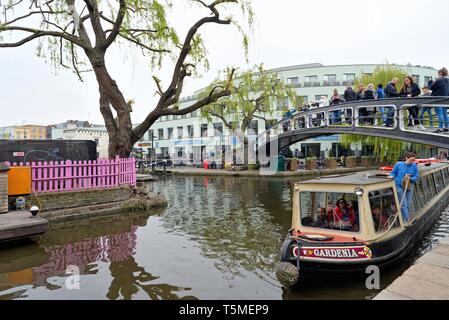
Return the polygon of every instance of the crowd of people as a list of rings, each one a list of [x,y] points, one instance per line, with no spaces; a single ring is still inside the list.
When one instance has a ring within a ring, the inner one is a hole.
[[[350,84],[342,95],[335,88],[330,99],[325,96],[321,96],[320,100],[313,101],[309,104],[305,104],[297,111],[305,111],[343,103],[364,100],[373,100],[404,97],[409,98],[422,96],[449,97],[449,84],[448,71],[445,67],[438,71],[438,76],[435,80],[431,78],[427,85],[421,89],[411,76],[406,76],[401,87],[398,78],[394,78],[385,86],[382,84],[375,85],[371,83],[366,85],[358,84],[356,92]],[[417,130],[425,130],[424,122],[426,114],[430,123],[430,128],[434,128],[434,117],[436,116],[438,120],[438,129],[434,133],[449,133],[449,118],[447,106],[419,106],[415,105],[407,108],[408,114],[408,120],[407,127]],[[382,127],[394,127],[394,122],[395,112],[394,108],[386,106],[385,107],[379,106],[378,108],[374,107],[359,108],[359,124],[365,124],[372,125],[376,124],[376,120],[380,119]],[[343,117],[346,124],[352,124],[352,120],[353,116],[350,109],[333,111],[330,116],[330,124],[341,124]],[[309,121],[311,126],[320,126],[324,118],[324,113],[317,113],[314,118],[310,117]],[[300,118],[297,125],[300,127],[305,127],[306,118]],[[288,117],[292,116],[295,110],[288,111]]]

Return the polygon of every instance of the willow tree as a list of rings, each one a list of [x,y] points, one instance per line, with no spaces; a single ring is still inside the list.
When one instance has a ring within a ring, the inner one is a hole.
[[[148,130],[156,120],[165,115],[184,115],[230,94],[230,86],[233,75],[233,69],[226,76],[225,81],[214,87],[201,99],[193,104],[180,109],[177,104],[187,77],[197,74],[200,67],[208,68],[207,51],[199,30],[209,24],[234,25],[243,38],[243,43],[246,51],[248,42],[246,29],[234,18],[236,14],[242,14],[250,28],[253,21],[253,13],[249,0],[187,0],[192,6],[189,10],[205,10],[204,16],[191,25],[182,41],[170,24],[167,17],[167,9],[176,4],[172,0],[113,0],[109,1],[95,0],[10,0],[4,5],[0,23],[0,48],[12,48],[21,46],[33,41],[37,41],[38,55],[44,57],[57,66],[72,70],[82,81],[84,72],[93,71],[97,80],[100,98],[99,105],[109,136],[109,156],[129,156],[133,146]],[[108,70],[106,55],[109,48],[123,44],[137,46],[149,60],[151,71],[161,71],[162,59],[166,57],[173,59],[174,67],[171,73],[171,81],[165,88],[155,73],[153,76],[159,97],[155,106],[148,106],[149,113],[141,124],[133,129],[131,119],[132,101],[126,99],[124,94]],[[222,18],[224,11],[227,16]]]
[[[354,143],[358,143],[373,146],[373,157],[384,161],[395,162],[401,158],[404,151],[412,146],[409,143],[397,140],[389,139],[373,136],[349,135],[343,135],[342,140],[343,145],[348,148]],[[407,74],[403,69],[396,66],[388,64],[388,65],[377,67],[373,74],[363,74],[360,78],[356,79],[355,84],[356,88],[360,84],[365,86],[372,83],[376,88],[378,84],[383,84],[384,88],[394,78],[398,78],[400,84],[407,75]],[[399,92],[401,88],[397,88]]]
[[[244,149],[245,156],[248,154],[248,130],[253,120],[261,119],[266,121],[268,116],[271,116],[278,106],[284,112],[288,110],[288,102],[296,106],[298,100],[295,89],[291,86],[284,83],[277,73],[264,70],[263,64],[255,66],[250,70],[236,74],[233,84],[230,88],[232,94],[220,98],[201,109],[201,115],[211,123],[215,117],[219,119],[223,122],[224,126],[238,138]],[[220,81],[216,81],[209,86],[204,92],[206,93],[216,86],[224,86],[225,84]]]

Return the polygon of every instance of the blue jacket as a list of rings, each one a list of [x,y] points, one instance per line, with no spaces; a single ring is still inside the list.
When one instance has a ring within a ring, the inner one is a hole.
[[[402,187],[402,183],[403,179],[406,174],[410,174],[411,178],[410,179],[412,183],[415,183],[419,176],[418,166],[415,163],[408,165],[404,162],[398,162],[391,173],[390,176],[394,178],[396,186],[398,186]]]
[[[432,90],[432,96],[443,96],[441,97],[449,96],[449,79],[447,78],[440,78],[435,81],[431,80],[428,84],[430,90]]]
[[[385,94],[383,89],[382,88],[378,88],[377,91],[378,99],[383,99],[385,98]]]

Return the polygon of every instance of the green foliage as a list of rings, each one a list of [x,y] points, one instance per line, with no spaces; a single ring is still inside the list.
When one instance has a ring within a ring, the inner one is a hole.
[[[210,121],[215,117],[221,118],[234,130],[239,130],[243,133],[246,132],[248,126],[254,118],[259,117],[264,118],[272,114],[279,102],[288,98],[291,104],[295,106],[298,104],[298,100],[295,89],[291,86],[286,84],[278,78],[278,74],[265,71],[263,65],[257,65],[251,70],[237,74],[231,86],[231,95],[226,97],[221,98],[216,102],[202,108],[202,116]],[[224,82],[216,81],[207,88],[200,94],[203,96],[207,95],[215,86],[223,86]],[[286,111],[288,107],[285,105],[283,109]]]
[[[402,69],[397,67],[393,65],[388,65],[382,66],[376,68],[373,74],[365,74],[363,75],[355,81],[355,88],[360,84],[367,85],[373,83],[376,89],[378,84],[383,84],[385,88],[388,83],[395,77],[399,79],[399,83],[401,83],[407,75]],[[400,88],[397,89],[400,90]]]
[[[401,141],[377,137],[352,135],[343,135],[342,140],[342,144],[349,149],[352,143],[359,143],[367,145],[374,145],[374,152],[373,157],[385,161],[395,162],[401,158],[403,151],[411,144]],[[407,75],[402,69],[392,65],[386,65],[388,66],[377,67],[372,75],[366,74],[356,80],[355,85],[356,89],[359,84],[367,85],[371,83],[377,88],[377,84],[383,84],[385,88],[388,83],[394,78],[398,78],[400,84]]]
[[[342,145],[346,148],[350,148],[352,144],[356,144],[360,143],[366,145],[372,145],[374,148],[372,156],[367,158],[379,159],[381,161],[387,161],[393,163],[398,161],[403,158],[404,152],[408,150],[416,150],[423,146],[421,145],[407,142],[384,138],[371,136],[351,135],[342,135]]]

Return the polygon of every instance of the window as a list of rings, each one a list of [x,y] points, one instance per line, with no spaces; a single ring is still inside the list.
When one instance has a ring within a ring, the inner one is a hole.
[[[191,117],[197,117],[198,115],[198,111],[196,110],[192,112]]]
[[[167,147],[161,147],[161,153],[163,157],[165,157],[169,156],[169,148]]]
[[[316,95],[315,97],[315,101],[317,101],[321,100],[321,97],[326,97],[326,98],[329,96],[325,95]]]
[[[168,128],[168,139],[171,140],[173,139],[173,128]]]
[[[187,127],[188,135],[189,138],[193,138],[194,136],[194,129],[193,125],[190,125]]]
[[[343,80],[346,81],[355,81],[355,74],[353,73],[346,73],[344,74],[343,75]]]
[[[432,197],[429,191],[430,189],[429,181],[426,176],[420,178],[424,190],[426,190],[426,191],[423,195],[423,199],[424,199],[426,203],[430,201],[432,198]]]
[[[300,85],[299,84],[299,77],[293,77],[291,78],[287,78],[287,84],[294,86]]]
[[[258,133],[258,122],[257,120],[253,120],[249,125],[247,131],[249,136],[250,135],[257,135]]]
[[[181,126],[179,127],[177,127],[177,137],[178,139],[182,139],[183,137],[183,127]]]
[[[420,76],[418,75],[412,75],[412,77],[415,83],[419,85],[420,83]]]
[[[202,124],[201,127],[201,137],[208,137],[208,124]]]
[[[152,129],[148,131],[149,136],[149,140],[152,140],[154,136],[154,130]]]
[[[336,74],[329,74],[324,76],[324,81],[330,82],[334,82],[337,81],[337,77]]]
[[[282,110],[286,108],[288,108],[289,104],[288,101],[288,97],[281,97],[283,98],[278,98],[277,101],[277,110]]]
[[[425,76],[424,79],[425,82],[424,85],[428,85],[428,82],[433,78],[429,76]]]
[[[381,233],[386,231],[394,221],[393,228],[399,227],[399,220],[400,219],[396,218],[398,212],[393,189],[389,187],[389,189],[374,191],[369,193],[369,199],[371,210],[372,217],[374,224],[375,231],[378,233]]]
[[[441,171],[436,171],[438,172],[433,173],[434,180],[436,184],[436,189],[438,193],[441,193],[444,189],[445,188],[444,185],[443,178],[441,174]]]
[[[430,195],[431,199],[435,197],[437,194],[437,192],[435,182],[432,175],[430,174],[425,177],[428,179],[430,188]]]
[[[416,201],[414,209],[417,211],[425,206],[427,202],[425,195],[425,190],[424,186],[423,181],[422,179],[418,179],[415,185],[414,190],[413,200]]]
[[[310,76],[306,76],[305,79],[306,82],[317,82],[318,80],[318,76],[316,75],[312,75]]]
[[[221,136],[223,133],[223,124],[221,123],[214,123],[214,136]]]
[[[164,129],[158,129],[158,134],[157,138],[160,140],[164,140]]]
[[[275,119],[269,119],[265,121],[265,130],[269,130],[272,127],[277,123],[277,120]]]
[[[306,227],[335,230],[350,232],[359,232],[359,207],[358,198],[354,193],[316,192],[301,192],[300,197],[300,206],[301,224]]]
[[[99,139],[94,139],[95,142],[98,147],[99,144]]]

